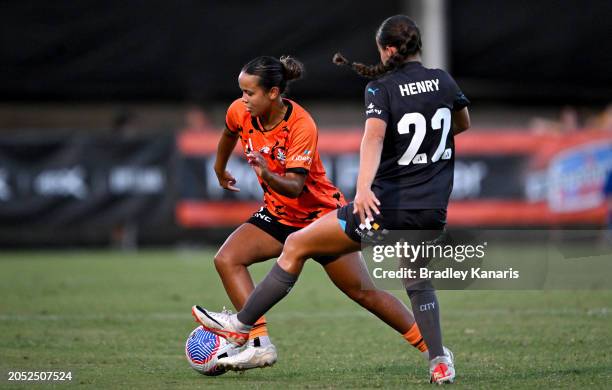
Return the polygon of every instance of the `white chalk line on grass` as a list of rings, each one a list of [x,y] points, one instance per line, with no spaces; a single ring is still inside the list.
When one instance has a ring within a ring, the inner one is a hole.
[[[0,314],[0,321],[4,322],[19,321],[114,321],[125,322],[158,321],[191,319],[190,311],[185,312],[128,314],[68,314],[64,315],[24,314]],[[606,307],[590,309],[574,309],[570,308],[558,309],[528,309],[524,310],[514,309],[474,309],[456,310],[448,309],[444,310],[444,314],[450,316],[479,317],[491,315],[517,315],[550,316],[570,315],[575,316],[608,316],[612,313],[612,309]],[[271,320],[311,319],[334,319],[368,317],[374,315],[364,310],[357,310],[353,311],[302,311],[276,312],[270,316]]]

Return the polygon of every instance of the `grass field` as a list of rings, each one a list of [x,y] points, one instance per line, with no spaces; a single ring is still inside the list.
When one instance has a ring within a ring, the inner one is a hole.
[[[212,251],[173,251],[159,250],[132,254],[104,251],[0,253],[0,388],[55,387],[192,389],[197,388],[430,388],[425,364],[417,352],[392,330],[339,293],[331,284],[316,263],[308,264],[300,280],[288,298],[275,307],[268,316],[271,337],[279,349],[279,362],[272,368],[207,378],[192,371],[184,357],[184,341],[195,325],[190,314],[191,304],[199,303],[211,308],[231,307],[212,264]],[[439,293],[446,344],[454,350],[458,375],[456,388],[608,388],[612,382],[612,291],[540,291],[518,292],[490,291],[444,291]],[[7,383],[8,371],[51,371],[72,371],[71,383]],[[258,281],[271,266],[270,261],[252,268]]]

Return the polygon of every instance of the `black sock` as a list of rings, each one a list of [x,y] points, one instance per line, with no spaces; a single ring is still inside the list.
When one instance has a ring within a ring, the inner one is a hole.
[[[444,355],[438,301],[433,287],[429,281],[421,281],[408,288],[407,292],[411,302],[414,316],[424,340],[428,347],[429,353],[431,359]]]
[[[266,276],[256,287],[249,297],[246,303],[242,309],[237,315],[238,320],[246,325],[252,325],[263,315],[278,302],[284,298],[289,292],[297,280],[298,276],[289,273],[284,270],[276,263]]]

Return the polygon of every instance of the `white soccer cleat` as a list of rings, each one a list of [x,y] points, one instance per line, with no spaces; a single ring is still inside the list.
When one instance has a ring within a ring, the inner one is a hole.
[[[208,311],[199,306],[196,305],[192,307],[192,314],[196,321],[200,324],[207,330],[224,338],[229,342],[238,346],[244,345],[248,340],[249,331],[248,327],[240,323],[235,316],[229,311],[224,309],[221,313]]]
[[[268,344],[270,345],[257,347],[249,345],[242,351],[235,355],[223,358],[218,360],[218,366],[227,370],[240,371],[256,368],[260,368],[272,366],[277,360],[277,352],[275,346],[272,344]]]
[[[454,361],[454,357],[452,351],[450,351],[447,347],[443,346],[443,350],[445,354],[445,355],[450,357],[451,361]],[[429,352],[427,349],[426,351],[422,352],[421,351],[421,356],[428,362],[430,361]]]
[[[444,347],[445,355],[436,357],[430,361],[430,383],[438,384],[439,385],[449,383],[453,383],[455,377],[454,360],[454,356],[452,352],[448,348]]]

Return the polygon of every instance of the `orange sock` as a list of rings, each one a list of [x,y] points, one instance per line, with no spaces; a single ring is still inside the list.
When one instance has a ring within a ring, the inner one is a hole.
[[[255,338],[264,336],[268,336],[267,324],[266,320],[264,316],[262,316],[256,321],[251,330],[249,334],[248,339],[251,340]]]
[[[414,323],[410,330],[403,335],[404,339],[409,342],[409,343],[420,351],[424,352],[428,350],[427,346],[416,323]]]

